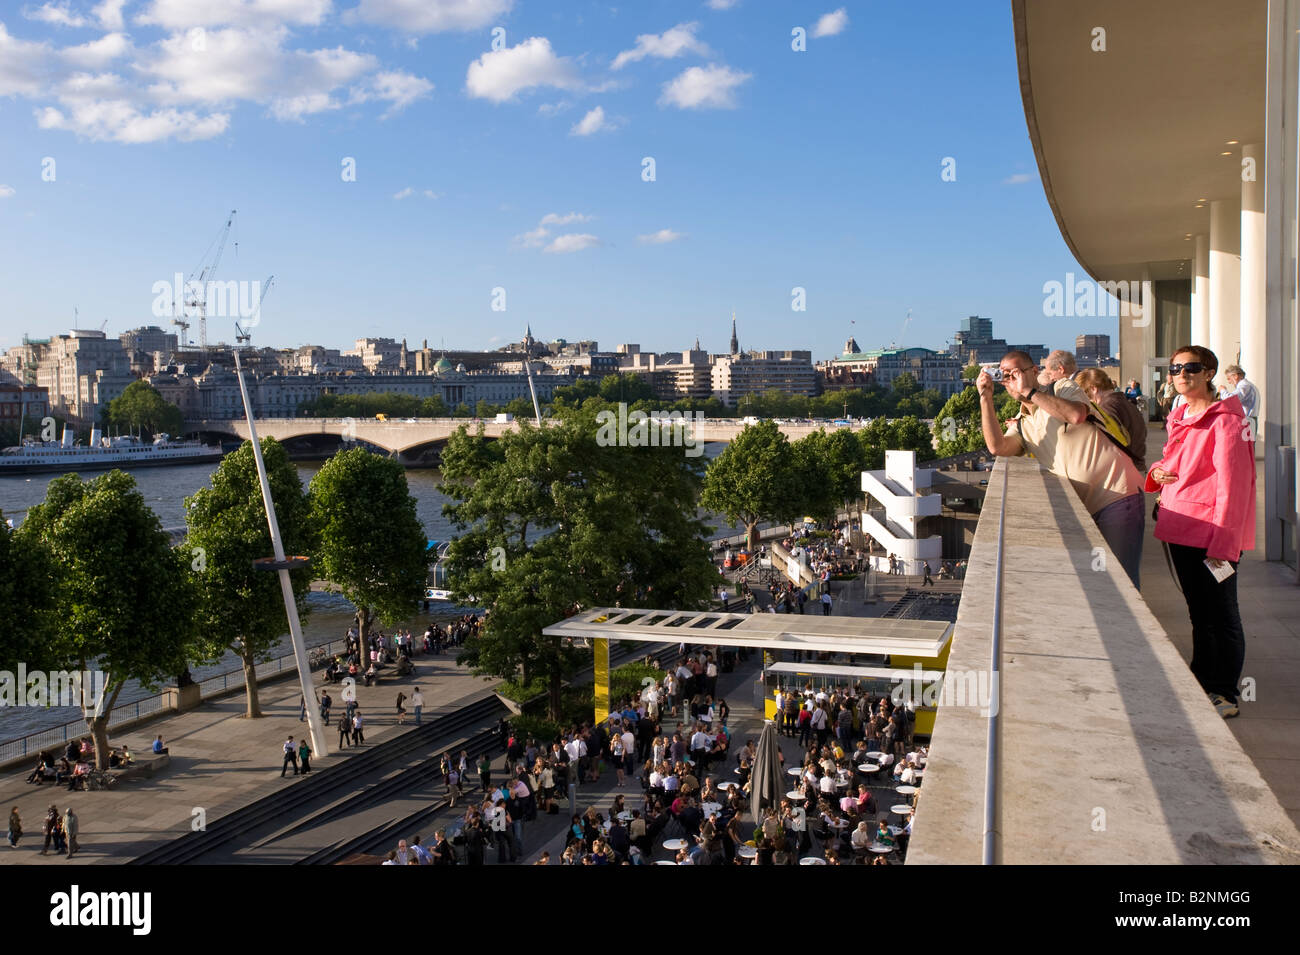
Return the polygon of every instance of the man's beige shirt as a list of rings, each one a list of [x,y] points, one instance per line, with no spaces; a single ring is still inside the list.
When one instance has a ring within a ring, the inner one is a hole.
[[[1069,480],[1089,512],[1094,515],[1106,506],[1143,490],[1143,479],[1131,459],[1089,420],[1079,424],[1066,424],[1035,405],[1028,414],[1022,404],[1021,412],[1007,422],[1006,435],[1020,438],[1021,453],[1029,453],[1051,472]],[[1088,398],[1074,381],[1062,379],[1054,384],[1057,398],[1088,404]]]

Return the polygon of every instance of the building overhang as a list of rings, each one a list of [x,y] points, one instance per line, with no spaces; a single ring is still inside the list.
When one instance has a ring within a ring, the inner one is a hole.
[[[1209,231],[1210,201],[1240,197],[1242,176],[1241,144],[1263,143],[1265,115],[1266,0],[1093,0],[1087,3],[1063,3],[1058,0],[1011,0],[1019,76],[1027,125],[1043,189],[1066,244],[1084,269],[1097,281],[1132,279],[1146,266],[1152,279],[1187,278],[1194,247],[1188,237]],[[1105,51],[1094,50],[1099,29],[1104,30]]]

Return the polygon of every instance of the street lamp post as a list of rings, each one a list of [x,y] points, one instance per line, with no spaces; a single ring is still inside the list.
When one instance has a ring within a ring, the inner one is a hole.
[[[305,565],[306,558],[286,558],[280,534],[263,457],[257,436],[248,393],[240,362],[240,349],[237,344],[234,353],[237,374],[273,548],[274,560],[255,562],[259,569],[274,570],[278,573],[290,629],[291,641],[297,666],[300,686],[307,714],[313,753],[323,756],[329,751],[318,707],[314,705],[315,696],[311,681],[311,672],[301,632],[300,624],[288,568]]]

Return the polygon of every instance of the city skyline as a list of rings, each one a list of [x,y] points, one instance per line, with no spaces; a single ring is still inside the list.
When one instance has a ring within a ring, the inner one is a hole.
[[[1007,338],[1067,347],[1078,332],[1115,333],[1114,318],[1083,329],[1044,317],[1043,284],[1082,271],[1065,246],[1041,191],[1025,131],[1007,10],[950,5],[943,14],[846,6],[781,12],[753,4],[674,3],[647,9],[582,4],[560,11],[511,0],[479,4],[186,4],[142,0],[123,3],[60,2],[25,6],[1,19],[0,134],[10,146],[0,158],[0,249],[12,295],[0,322],[0,348],[73,327],[127,329],[170,320],[151,311],[155,283],[195,271],[232,208],[240,210],[217,279],[251,283],[277,276],[253,342],[342,347],[365,335],[489,349],[519,338],[528,323],[539,340],[564,336],[666,349],[700,339],[705,350],[723,352],[734,309],[746,348],[806,347],[829,358],[851,334],[871,349],[899,343],[942,349],[962,315],[992,315]],[[212,319],[209,340],[233,340],[233,320]]]

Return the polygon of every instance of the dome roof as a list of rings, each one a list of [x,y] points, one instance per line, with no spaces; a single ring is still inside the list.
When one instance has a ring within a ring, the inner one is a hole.
[[[450,373],[454,370],[451,362],[444,356],[435,363],[434,368],[434,373],[438,375]]]

